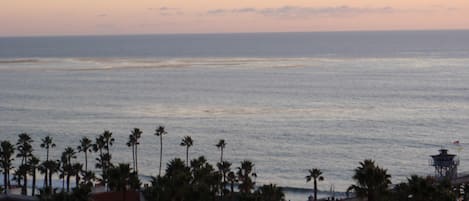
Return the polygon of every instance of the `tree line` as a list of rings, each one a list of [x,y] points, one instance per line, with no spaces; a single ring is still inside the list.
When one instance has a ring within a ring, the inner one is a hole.
[[[45,152],[46,158],[42,161],[33,154],[34,149],[32,145],[34,141],[28,133],[20,133],[15,144],[6,140],[0,141],[0,171],[3,175],[4,180],[0,190],[5,193],[12,187],[12,182],[21,189],[21,194],[26,195],[29,175],[31,177],[31,194],[38,197],[42,200],[54,201],[59,200],[83,201],[88,199],[93,186],[97,182],[105,186],[111,191],[124,193],[121,200],[125,200],[125,193],[129,190],[140,190],[148,201],[282,201],[286,199],[281,187],[271,184],[256,187],[257,173],[253,171],[254,163],[248,160],[241,161],[239,167],[234,167],[230,161],[224,160],[224,150],[228,144],[222,138],[214,145],[220,152],[220,160],[214,165],[210,164],[204,156],[189,159],[190,149],[195,144],[191,136],[184,136],[179,145],[185,148],[186,159],[174,158],[167,163],[163,175],[162,168],[164,138],[168,133],[162,125],[155,129],[154,135],[158,137],[160,142],[159,168],[158,175],[151,177],[150,184],[143,187],[138,175],[138,150],[143,132],[137,128],[132,129],[125,144],[132,150],[132,163],[113,163],[111,149],[115,142],[112,132],[106,131],[92,139],[83,136],[76,147],[68,146],[61,153],[60,157],[56,159],[50,159],[50,153],[56,146],[52,137],[48,136],[40,139],[40,146]],[[468,185],[454,187],[446,180],[440,181],[430,177],[421,177],[413,175],[405,182],[391,186],[391,178],[386,169],[380,167],[372,160],[366,159],[355,169],[352,179],[356,182],[346,190],[359,198],[368,201],[446,201],[455,200],[461,194],[466,195],[469,189]],[[317,200],[317,183],[324,180],[322,171],[317,168],[311,168],[305,178],[307,182],[313,181],[313,200]],[[37,171],[43,176],[43,187],[39,189],[36,187]],[[88,167],[89,153],[96,155],[94,169]],[[54,186],[52,180],[53,175],[61,179],[61,186]],[[18,167],[12,167],[15,159],[19,161]],[[76,158],[80,152],[83,156],[83,161]],[[74,188],[70,187],[74,180]]]

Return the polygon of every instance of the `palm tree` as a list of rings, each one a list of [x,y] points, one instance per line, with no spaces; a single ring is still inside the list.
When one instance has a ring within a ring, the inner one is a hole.
[[[80,141],[80,146],[77,147],[78,152],[82,152],[84,153],[85,161],[85,171],[87,171],[88,157],[87,153],[92,151],[92,149],[93,145],[91,140],[89,138],[85,137],[83,137]]]
[[[347,190],[347,192],[354,191],[357,197],[362,198],[367,198],[367,201],[378,201],[382,200],[384,196],[388,193],[388,188],[391,183],[390,178],[392,177],[387,173],[387,169],[383,169],[376,165],[373,160],[368,159],[360,162],[360,166],[355,169],[355,173],[352,178],[355,180],[356,184],[350,186]]]
[[[264,185],[259,188],[255,193],[262,201],[284,201],[285,199],[285,195],[281,187],[278,187],[274,184],[270,184],[268,185]]]
[[[122,192],[122,200],[125,201],[127,186],[132,176],[131,171],[129,164],[122,164],[122,163],[117,166],[109,169],[109,186],[112,191],[121,192]]]
[[[49,152],[50,148],[52,148],[56,146],[55,142],[54,144],[53,142],[53,138],[49,136],[44,137],[46,138],[41,139],[42,143],[40,145],[41,148],[45,148],[46,150],[46,161],[50,160],[49,159]]]
[[[232,171],[230,171],[227,176],[227,179],[230,183],[230,193],[231,191],[230,195],[232,201],[233,200],[234,186],[235,183],[239,181],[238,180],[234,172]]]
[[[191,137],[189,136],[185,136],[182,140],[180,144],[181,146],[185,146],[186,148],[186,165],[189,166],[189,148],[193,145],[193,141]]]
[[[250,193],[253,188],[254,188],[255,182],[253,182],[250,176],[252,175],[252,171],[254,167],[254,165],[251,161],[245,160],[241,162],[241,167],[238,167],[238,171],[237,173],[239,181],[241,182],[238,187],[241,193]]]
[[[99,154],[98,158],[96,158],[97,162],[96,164],[96,168],[100,168],[102,171],[102,181],[107,184],[108,174],[108,169],[112,166],[111,161],[112,156],[111,156],[110,152],[110,148],[113,144],[115,140],[112,136],[112,132],[106,130],[100,135],[96,138],[96,142],[93,146],[94,151],[99,152]]]
[[[220,158],[220,163],[224,162],[223,161],[223,151],[226,145],[225,141],[224,139],[220,139],[218,143],[216,145],[217,148],[220,149],[221,153]]]
[[[82,173],[83,169],[83,164],[79,163],[75,163],[70,167],[72,167],[71,170],[72,175],[76,176],[75,177],[75,187],[77,188],[79,187],[80,179],[80,173]]]
[[[312,180],[314,181],[314,201],[318,200],[317,199],[317,181],[323,181],[325,177],[321,176],[322,174],[321,170],[314,168],[307,171],[310,173],[304,178],[306,178],[306,182],[308,182]]]
[[[129,136],[129,141],[127,142],[127,146],[132,147],[133,169],[134,167],[135,172],[138,172],[138,156],[137,152],[139,143],[139,140],[141,136],[142,132],[139,128],[134,128]]]
[[[161,176],[162,162],[162,157],[163,145],[162,140],[163,142],[163,135],[166,135],[167,133],[164,126],[159,126],[155,131],[155,135],[160,137],[160,153],[159,170],[159,176]]]
[[[53,174],[58,172],[60,167],[60,161],[54,161],[48,160],[50,161],[45,161],[48,173],[48,181],[49,185],[48,187],[53,190],[52,179]]]
[[[231,163],[227,161],[224,161],[220,163],[217,163],[217,167],[218,167],[220,174],[221,172],[222,179],[220,183],[220,186],[222,199],[223,201],[223,197],[225,193],[226,179],[227,173],[230,172],[231,165],[232,165]]]
[[[63,166],[64,176],[66,176],[67,192],[69,192],[70,180],[70,178],[73,174],[72,168],[72,164],[71,160],[76,158],[76,153],[74,149],[70,147],[67,147],[62,154],[62,157],[66,159],[65,160]]]
[[[10,187],[10,170],[12,167],[12,161],[14,160],[13,156],[15,149],[13,145],[8,141],[1,141],[0,144],[0,158],[1,156],[0,164],[3,171],[4,182],[4,186],[5,194]]]
[[[21,158],[21,162],[20,167],[21,171],[19,171],[23,174],[21,177],[23,180],[23,184],[21,187],[21,193],[26,196],[27,186],[27,176],[29,171],[28,170],[29,168],[27,163],[29,159],[32,155],[33,149],[31,144],[33,141],[30,136],[26,133],[22,133],[18,135],[19,138],[16,144],[17,146],[18,153],[15,157]]]
[[[53,143],[53,138],[49,136],[47,136],[43,138],[42,137],[40,147],[46,149],[46,161],[49,161],[49,154],[50,148],[52,148],[56,146],[56,145],[57,144]],[[48,177],[49,173],[48,174],[48,169],[45,165],[41,170],[42,170],[45,178],[44,181],[44,186],[47,187],[50,185],[48,181]]]
[[[30,168],[29,170],[29,174],[31,174],[32,178],[32,196],[35,196],[36,184],[36,171],[38,167],[40,161],[37,157],[33,156],[29,159],[28,163]]]

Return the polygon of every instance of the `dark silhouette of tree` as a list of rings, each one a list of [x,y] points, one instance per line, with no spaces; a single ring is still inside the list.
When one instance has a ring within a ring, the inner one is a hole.
[[[306,178],[306,182],[313,180],[314,184],[314,201],[318,200],[317,199],[317,181],[322,181],[324,180],[324,176],[323,178],[321,170],[314,168],[307,171],[310,173],[304,178]]]
[[[134,128],[129,136],[129,139],[126,145],[132,148],[132,150],[133,168],[135,172],[138,172],[138,151],[139,139],[141,138],[142,132],[139,128]]]
[[[70,192],[70,180],[71,176],[74,176],[72,163],[72,159],[76,159],[76,154],[75,150],[71,147],[67,147],[62,154],[62,158],[66,159],[65,160],[62,165],[63,166],[64,176],[66,176],[66,191],[69,192]]]
[[[80,140],[80,144],[77,148],[78,152],[82,152],[84,153],[85,161],[85,171],[88,171],[88,152],[91,152],[93,147],[92,139],[91,141],[88,137],[84,137]]]
[[[30,157],[28,162],[29,166],[29,173],[32,177],[32,196],[35,196],[36,186],[36,172],[38,168],[40,161],[37,157],[33,156],[31,158]]]
[[[227,184],[226,177],[228,172],[230,172],[231,168],[231,163],[227,161],[223,161],[223,162],[217,164],[218,169],[221,174],[222,177],[220,181],[220,182],[221,197],[222,201],[225,194],[225,187]]]
[[[45,136],[47,137],[41,139],[41,142],[40,147],[46,149],[46,161],[49,161],[49,156],[50,148],[52,148],[56,146],[55,142],[54,144],[53,142],[53,138],[49,136]],[[42,171],[40,172],[44,174],[44,186],[47,188],[49,185],[48,179],[49,175],[48,168],[45,167],[45,166],[41,169],[40,170]]]
[[[181,146],[185,146],[186,148],[186,165],[189,166],[189,148],[193,145],[193,141],[191,137],[189,136],[185,136],[182,140],[180,144]]]
[[[160,137],[160,155],[159,172],[159,176],[161,176],[162,162],[163,143],[163,135],[166,135],[167,133],[164,126],[159,126],[155,131],[155,135]]]
[[[227,176],[228,183],[229,181],[230,183],[230,194],[231,200],[233,200],[234,188],[235,183],[239,182],[238,181],[237,177],[235,173],[236,172],[230,171]]]
[[[96,138],[96,142],[93,147],[93,148],[95,152],[99,152],[99,154],[98,158],[96,158],[97,162],[96,164],[96,168],[100,168],[102,171],[102,178],[101,180],[105,183],[109,183],[107,182],[108,178],[108,171],[110,167],[112,167],[111,159],[112,157],[110,153],[110,148],[113,144],[115,140],[112,136],[112,133],[109,131],[104,131],[104,133],[100,135]]]
[[[56,145],[57,144],[53,143],[53,138],[49,136],[44,137],[46,138],[41,139],[41,142],[40,147],[46,149],[46,161],[50,160],[49,159],[49,154],[50,148],[56,147]]]
[[[360,166],[355,169],[355,173],[352,178],[355,180],[356,184],[350,186],[347,190],[347,192],[354,191],[357,197],[362,198],[367,198],[367,201],[379,201],[383,200],[389,194],[388,188],[391,183],[391,176],[388,174],[386,169],[383,169],[376,165],[374,161],[368,159],[360,162]]]
[[[440,182],[430,177],[425,178],[413,175],[409,178],[408,178],[406,183],[402,183],[395,186],[393,192],[393,200],[398,201],[402,200],[409,201],[451,201],[456,200],[456,196],[452,190],[451,185],[445,184],[450,182],[444,181]]]
[[[251,190],[254,188],[255,182],[253,182],[251,178],[254,165],[251,161],[245,160],[241,162],[241,167],[238,167],[237,175],[240,183],[238,187],[241,193],[251,193]]]
[[[21,162],[19,168],[19,173],[23,175],[18,175],[18,179],[21,178],[23,179],[22,186],[20,180],[18,183],[21,187],[21,193],[22,195],[26,195],[27,191],[27,178],[29,166],[27,163],[28,161],[32,156],[33,149],[31,144],[33,141],[30,136],[26,133],[22,133],[18,135],[18,140],[16,144],[17,151],[18,151],[16,156],[17,158],[21,158]]]
[[[257,198],[256,200],[267,201],[284,201],[285,199],[285,195],[283,192],[282,188],[278,187],[274,184],[270,184],[268,185],[264,185],[257,189],[255,193],[254,193]]]
[[[10,170],[12,167],[12,162],[14,159],[13,157],[15,149],[13,145],[8,141],[1,141],[0,144],[0,158],[1,156],[0,164],[3,171],[4,183],[4,188],[5,192],[4,192],[6,195],[7,190],[10,189]]]
[[[83,164],[79,163],[73,163],[71,166],[71,175],[74,175],[75,179],[75,186],[78,187],[79,187],[80,181],[80,175],[83,171]]]
[[[224,162],[223,161],[223,152],[226,145],[226,144],[224,139],[220,139],[218,143],[216,145],[217,148],[220,149],[220,163]]]

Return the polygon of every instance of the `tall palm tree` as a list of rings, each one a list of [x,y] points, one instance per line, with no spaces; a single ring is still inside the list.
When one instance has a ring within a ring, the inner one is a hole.
[[[41,148],[45,148],[46,150],[46,161],[50,160],[49,159],[49,152],[50,148],[56,147],[56,145],[57,144],[53,143],[53,138],[49,136],[44,137],[46,138],[41,139],[42,143],[40,145]]]
[[[160,153],[159,170],[159,176],[161,176],[162,162],[163,143],[162,140],[163,142],[163,135],[166,135],[167,133],[164,126],[159,126],[155,131],[155,135],[160,137]]]
[[[193,145],[193,141],[191,137],[189,136],[185,136],[182,140],[180,144],[181,146],[185,146],[186,148],[186,165],[189,166],[189,148]]]
[[[33,156],[29,159],[28,163],[30,168],[29,171],[29,173],[32,177],[32,196],[35,196],[36,184],[36,171],[38,168],[40,160],[37,157]]]
[[[254,165],[251,161],[245,160],[241,162],[241,167],[238,167],[238,171],[237,173],[239,181],[241,182],[238,187],[241,193],[250,193],[253,188],[254,188],[255,182],[253,182],[251,178],[252,174],[252,171],[254,167]]]
[[[3,171],[4,183],[4,188],[5,194],[7,191],[10,187],[10,170],[12,167],[12,162],[14,159],[13,157],[15,149],[13,145],[8,141],[1,141],[0,144],[0,158],[1,156],[0,163],[1,167]]]
[[[367,198],[368,201],[378,201],[383,200],[383,198],[388,192],[388,188],[391,183],[391,176],[388,174],[386,169],[381,168],[375,164],[373,160],[368,159],[360,162],[360,166],[354,170],[355,174],[352,178],[355,180],[356,184],[350,186],[347,190],[347,192],[354,191],[357,197],[362,198]]]
[[[96,167],[101,169],[102,171],[102,181],[107,184],[108,176],[108,171],[111,166],[112,166],[111,161],[112,157],[110,153],[110,149],[113,144],[115,140],[112,136],[112,132],[106,130],[100,135],[96,138],[96,142],[93,146],[94,151],[99,152],[99,156],[95,159],[97,160]]]
[[[138,151],[139,139],[140,139],[143,132],[138,128],[134,128],[129,136],[129,140],[126,145],[132,148],[133,167],[133,169],[136,171],[134,172],[138,172]]]
[[[322,181],[324,180],[324,176],[323,178],[321,170],[315,168],[308,170],[309,173],[310,174],[305,177],[306,178],[306,182],[308,182],[312,180],[314,181],[314,201],[318,200],[317,199],[317,181]]]
[[[92,140],[87,137],[83,137],[80,141],[80,144],[77,148],[78,152],[82,152],[84,153],[85,161],[85,171],[87,171],[88,170],[87,166],[88,162],[88,152],[91,152],[92,150],[93,145]]]
[[[15,157],[21,158],[20,169],[21,169],[20,173],[24,174],[20,177],[23,179],[23,184],[21,187],[21,193],[26,196],[27,186],[27,177],[29,170],[28,172],[29,167],[27,163],[29,159],[32,155],[33,149],[31,144],[33,141],[30,136],[26,133],[22,133],[17,136],[19,137],[16,146],[18,153]]]
[[[226,145],[225,141],[224,139],[220,139],[218,143],[216,145],[217,148],[220,149],[221,153],[220,158],[220,163],[224,162],[223,161],[223,151]]]
[[[49,161],[49,156],[50,148],[56,147],[56,145],[57,144],[53,143],[53,138],[49,136],[47,136],[43,138],[42,137],[40,147],[46,149],[46,161]],[[47,187],[49,186],[48,177],[49,173],[48,172],[48,168],[45,166],[43,166],[41,170],[42,170],[45,178],[44,181],[44,186]]]

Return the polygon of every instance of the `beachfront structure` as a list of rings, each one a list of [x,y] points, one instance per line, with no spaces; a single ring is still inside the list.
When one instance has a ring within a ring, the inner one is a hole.
[[[459,160],[457,156],[453,154],[448,154],[448,150],[446,149],[440,149],[439,151],[440,153],[436,155],[431,155],[432,159],[430,161],[430,165],[434,167],[435,169],[435,177],[437,180],[448,179],[452,180],[457,178],[457,167],[459,164]]]

